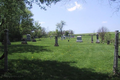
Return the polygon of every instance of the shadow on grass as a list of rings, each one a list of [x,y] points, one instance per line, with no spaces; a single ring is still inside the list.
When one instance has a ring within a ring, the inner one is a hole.
[[[21,80],[105,80],[109,77],[108,76],[107,74],[97,73],[93,71],[95,70],[88,68],[82,68],[80,69],[76,67],[73,67],[68,64],[72,63],[76,63],[74,62],[65,62],[49,61],[34,60],[30,60],[24,59],[26,60],[9,60],[9,72],[8,72],[1,76],[1,79],[4,80],[9,79],[14,80],[12,79]]]
[[[8,48],[8,54],[17,53],[24,53],[28,52],[35,53],[44,52],[42,51],[52,52],[52,51],[46,48],[50,46],[40,46],[26,45],[9,45]],[[4,49],[3,45],[2,47],[1,45],[0,48]]]

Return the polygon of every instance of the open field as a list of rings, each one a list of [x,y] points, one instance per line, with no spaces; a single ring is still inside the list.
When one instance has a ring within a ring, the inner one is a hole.
[[[37,41],[38,42],[28,42],[28,44],[26,45],[21,44],[21,42],[12,42],[10,46],[8,46],[8,62],[9,72],[8,72],[3,75],[1,74],[0,78],[4,80],[8,79],[29,80],[119,80],[120,78],[112,76],[113,72],[113,68],[114,50],[114,43],[108,45],[105,43],[96,44],[96,36],[94,36],[94,43],[91,43],[91,37],[89,36],[83,36],[82,38],[83,42],[81,43],[77,43],[76,41],[76,37],[74,38],[69,39],[70,40],[68,43],[68,39],[65,40],[61,40],[59,37],[58,42],[59,46],[57,47],[54,46],[55,42],[54,38],[50,39],[51,38],[41,38],[41,40],[40,42],[38,38]],[[3,69],[4,67],[4,60],[1,60],[0,63],[0,69]],[[3,47],[0,43],[0,56],[2,55],[3,51]]]

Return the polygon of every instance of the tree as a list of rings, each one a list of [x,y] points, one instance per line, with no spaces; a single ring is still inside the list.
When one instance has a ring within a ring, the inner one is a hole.
[[[40,8],[46,10],[44,6],[42,5],[46,4],[44,5],[49,6],[53,3],[56,3],[61,0],[0,0],[0,26],[1,24],[0,29],[0,38],[2,42],[3,40],[3,36],[1,32],[3,32],[4,29],[8,29],[10,34],[9,36],[12,40],[16,37],[12,35],[16,35],[16,32],[20,34],[20,35],[23,34],[30,33],[30,32],[32,25],[33,27],[32,22],[34,20],[30,19],[31,13],[30,15],[29,11],[26,11],[26,7],[25,3],[29,5],[29,8],[32,8],[32,3],[34,2],[38,5],[39,5]],[[30,24],[29,25],[29,26],[26,25]],[[4,21],[4,25],[3,23]]]
[[[70,31],[65,31],[65,36],[68,36],[69,32]]]
[[[25,6],[24,2],[19,2],[16,0],[0,0],[0,12],[1,10],[0,15],[2,25],[0,27],[0,32],[1,32],[5,29],[8,29],[9,31],[9,36],[11,41],[12,41],[16,38],[19,38],[20,41],[21,39],[20,40],[21,34],[21,30],[20,26],[21,22],[21,18],[22,19],[24,18],[22,17],[25,13]],[[3,41],[3,36],[5,36],[1,33],[0,36],[1,37],[0,40]]]
[[[61,33],[62,36],[62,34],[63,26],[67,24],[63,21],[61,21],[61,22],[56,24],[57,28]]]
[[[72,30],[68,30],[69,32],[69,34],[74,34],[74,31]]]
[[[19,0],[19,1],[23,1],[30,6],[28,7],[30,9],[32,8],[32,3],[35,2],[37,5],[39,5],[40,8],[46,10],[46,8],[43,5],[50,6],[53,3],[56,4],[58,2],[62,0]],[[43,4],[43,5],[42,5]]]
[[[105,27],[104,26],[98,29],[98,33],[101,39],[101,42],[103,42],[105,38],[106,33],[108,33],[110,31]]]

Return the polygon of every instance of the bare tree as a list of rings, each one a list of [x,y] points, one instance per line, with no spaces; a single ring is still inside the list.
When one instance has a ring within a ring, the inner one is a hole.
[[[74,34],[74,31],[73,30],[69,30],[69,34]]]
[[[67,24],[63,21],[61,21],[61,22],[56,24],[57,28],[61,33],[62,36],[62,34],[63,26]]]
[[[105,38],[105,34],[110,31],[105,27],[104,26],[98,29],[98,33],[101,39],[101,42],[103,42]]]

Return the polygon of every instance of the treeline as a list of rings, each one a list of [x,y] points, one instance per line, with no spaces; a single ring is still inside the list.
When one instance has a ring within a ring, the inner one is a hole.
[[[40,26],[38,23],[39,22],[35,22],[34,24],[34,19],[31,17],[33,16],[32,12],[28,9],[27,10],[26,4],[23,0],[19,1],[21,0],[0,0],[0,40],[2,43],[4,36],[4,29],[8,29],[9,31],[9,37],[10,41],[20,41],[22,39],[22,35],[30,34],[34,37],[35,36],[42,37],[40,36],[45,35],[45,28]],[[31,32],[34,31],[34,33]]]

